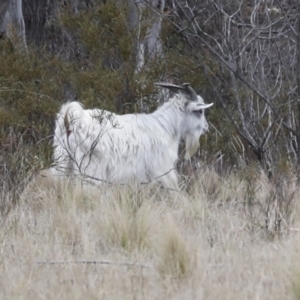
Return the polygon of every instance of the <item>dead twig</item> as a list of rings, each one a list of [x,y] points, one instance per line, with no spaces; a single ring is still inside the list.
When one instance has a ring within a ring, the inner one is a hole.
[[[74,260],[70,261],[60,260],[39,260],[41,261],[36,261],[37,264],[42,265],[46,265],[46,264],[50,265],[69,264],[93,264],[110,265],[129,266],[134,266],[144,268],[153,269],[152,265],[138,263],[132,262],[117,262],[105,260]]]

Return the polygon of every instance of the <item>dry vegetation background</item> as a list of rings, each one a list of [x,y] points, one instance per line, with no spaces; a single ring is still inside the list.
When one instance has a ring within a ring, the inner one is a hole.
[[[268,70],[275,76],[264,81],[259,76],[265,72],[265,61],[259,61],[261,69],[252,73],[242,64],[239,76],[252,76],[266,90],[274,83],[281,86],[269,97],[284,116],[276,116],[254,91],[240,81],[232,88],[237,79],[204,46],[201,28],[223,45],[222,54],[234,59],[236,36],[250,46],[244,57],[251,66],[251,50],[256,56],[256,48],[264,52],[267,42],[260,48],[256,47],[260,37],[250,42],[233,29],[230,38],[221,39],[222,26],[221,9],[228,11],[243,2],[241,15],[250,12],[251,20],[262,22],[261,1],[251,1],[257,6],[248,8],[248,1],[217,1],[196,13],[195,19],[201,26],[188,28],[188,20],[183,8],[176,16],[167,5],[162,25],[161,38],[164,48],[164,56],[147,62],[147,66],[137,74],[133,56],[134,40],[126,28],[126,7],[114,1],[76,1],[95,4],[74,14],[68,1],[52,1],[61,4],[58,18],[50,8],[47,17],[38,19],[30,13],[30,5],[36,1],[24,0],[24,16],[28,46],[26,56],[15,51],[9,39],[0,37],[0,299],[300,299],[300,192],[294,155],[297,144],[293,134],[281,126],[285,119],[294,128],[291,119],[297,120],[296,110],[294,72],[278,76],[277,61]],[[81,100],[87,108],[98,107],[124,113],[156,109],[158,95],[152,84],[163,76],[164,80],[170,78],[177,83],[190,82],[207,102],[216,102],[207,117],[210,124],[210,134],[201,138],[201,148],[196,158],[193,171],[183,178],[181,191],[176,192],[159,189],[154,186],[90,186],[58,181],[36,174],[51,165],[51,145],[55,115],[61,104],[68,100]],[[278,37],[277,49],[292,55],[286,58],[285,72],[293,71],[289,59],[294,63],[295,51],[293,38],[289,39],[291,52],[284,50],[288,43]],[[253,148],[242,135],[244,130],[249,131],[258,146]],[[288,37],[284,25],[294,25],[292,17],[274,25],[283,25],[284,38]],[[248,37],[253,33],[247,31],[250,25],[238,23]],[[243,127],[238,114],[243,110],[247,126]],[[282,1],[284,5],[294,11],[293,1]],[[226,109],[230,111],[239,126],[235,125],[226,113]],[[267,111],[261,118],[256,118],[262,110]],[[242,104],[239,112],[235,108],[240,100]],[[272,177],[267,163],[272,162]]]
[[[5,299],[287,299],[298,299],[300,294],[299,253],[300,207],[298,202],[300,192],[293,180],[281,182],[280,192],[260,170],[250,170],[246,175],[234,174],[224,177],[209,169],[204,169],[190,183],[188,192],[168,192],[149,187],[140,188],[107,186],[95,187],[56,183],[55,188],[48,178],[39,177],[29,185],[20,200],[1,221],[1,248],[0,298]]]

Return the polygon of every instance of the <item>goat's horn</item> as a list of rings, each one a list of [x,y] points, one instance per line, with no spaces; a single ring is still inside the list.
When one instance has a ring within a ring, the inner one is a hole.
[[[192,87],[191,87],[189,83],[185,83],[181,85],[186,89],[186,90],[190,97],[191,101],[197,101],[198,99],[198,97],[196,93]]]
[[[156,85],[161,87],[166,88],[177,94],[181,91],[179,90],[183,90],[186,88],[178,85],[167,83],[153,83]]]

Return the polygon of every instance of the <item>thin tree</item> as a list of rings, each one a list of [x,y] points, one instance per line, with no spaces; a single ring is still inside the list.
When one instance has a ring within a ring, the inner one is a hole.
[[[22,0],[10,0],[12,1],[5,0],[0,5],[0,31],[6,35],[11,41],[16,51],[20,53],[27,53],[27,45],[25,31],[25,27],[22,9]]]

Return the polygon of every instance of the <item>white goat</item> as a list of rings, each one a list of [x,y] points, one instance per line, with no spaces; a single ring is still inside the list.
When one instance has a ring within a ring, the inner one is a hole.
[[[68,103],[63,105],[57,117],[54,140],[54,157],[56,165],[55,169],[68,175],[79,175],[95,182],[124,183],[135,181],[142,183],[157,181],[165,187],[177,189],[177,174],[175,170],[175,166],[178,159],[178,147],[181,139],[185,140],[187,160],[198,150],[200,136],[208,131],[208,125],[203,111],[214,103],[206,104],[187,83],[181,86],[165,83],[157,83],[156,85],[170,89],[175,95],[154,112],[150,114],[137,114],[117,115],[111,112],[97,109],[85,110],[81,104],[77,102]]]

